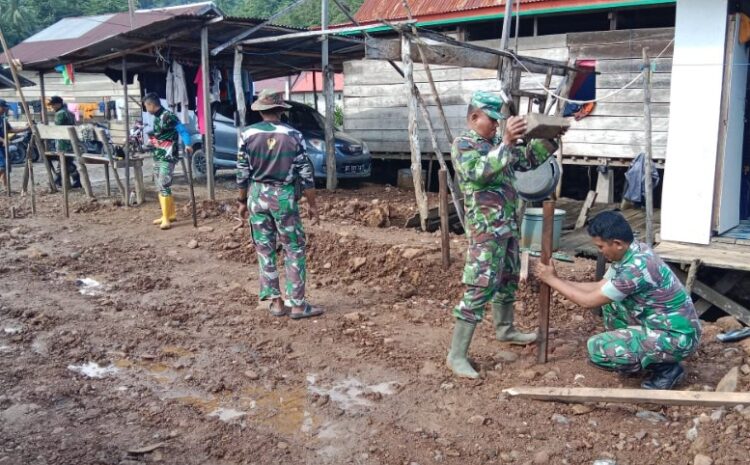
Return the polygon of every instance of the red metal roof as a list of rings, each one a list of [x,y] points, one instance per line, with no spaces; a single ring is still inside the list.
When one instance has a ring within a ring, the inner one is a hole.
[[[313,92],[313,85],[312,72],[303,72],[297,77],[291,77],[292,84],[291,93],[302,93]],[[263,89],[269,89],[275,92],[284,92],[286,87],[287,77],[275,78],[255,82],[256,93]],[[334,89],[337,93],[343,91],[344,83],[343,74],[339,73],[334,75]],[[322,93],[323,83],[322,72],[316,72],[316,87],[317,91]]]
[[[506,0],[410,0],[410,6],[414,18],[422,21],[461,16],[502,13],[505,8]],[[363,23],[376,22],[381,19],[392,20],[400,20],[408,17],[401,0],[365,0],[355,16],[358,22]],[[594,5],[605,5],[618,2],[614,0],[521,0],[521,11],[562,8],[577,6]],[[467,14],[458,14],[463,12]]]
[[[35,63],[56,60],[59,56],[72,51],[84,48],[101,40],[131,31],[130,17],[128,12],[90,16],[65,18],[32,36],[12,48],[11,52],[15,58],[24,63]],[[202,2],[176,7],[145,10],[137,10],[134,15],[132,31],[163,21],[182,16],[199,16],[216,10],[213,2]],[[3,53],[0,57],[0,62],[7,62]]]

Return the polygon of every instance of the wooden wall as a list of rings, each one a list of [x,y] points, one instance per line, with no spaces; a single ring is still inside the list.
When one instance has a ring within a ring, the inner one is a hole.
[[[408,157],[406,93],[403,80],[387,62],[363,60],[344,63],[344,130],[366,141],[374,155],[394,156],[398,153]],[[648,46],[652,56],[661,52],[675,34],[671,29],[658,29],[567,34],[522,38],[518,41],[521,54],[564,61],[571,59],[592,59],[597,61],[597,96],[604,95],[632,80],[640,71],[641,49]],[[642,84],[640,79],[630,88],[599,104],[592,115],[580,121],[574,121],[564,140],[563,153],[568,162],[599,164],[601,158],[631,158],[644,150]],[[432,66],[433,75],[454,136],[464,130],[467,103],[474,90],[499,91],[496,71],[442,66]],[[652,94],[653,106],[654,158],[664,158],[669,107],[669,79],[671,71],[671,49],[657,62]],[[415,62],[415,80],[428,103],[435,127],[441,127],[423,68]],[[523,73],[521,89],[541,91],[540,84],[545,76]],[[423,153],[429,154],[432,148],[424,123],[420,122],[420,133]],[[438,135],[441,150],[446,154],[451,148],[443,130],[439,128]],[[499,47],[499,41],[484,41],[477,44],[493,47]],[[521,112],[526,113],[528,101],[522,98]],[[551,84],[554,89],[561,78],[555,78]]]
[[[45,93],[48,98],[54,95],[60,95],[66,103],[99,103],[105,96],[114,100],[123,98],[122,85],[113,81],[104,74],[75,73],[76,84],[68,85],[63,84],[60,72],[45,74]],[[140,100],[140,89],[137,79],[134,84],[128,86],[128,93],[131,98],[129,104],[129,110],[132,118],[140,118],[141,110],[138,100]],[[22,89],[27,101],[39,100],[41,94],[39,85]],[[1,89],[0,97],[10,102],[20,102],[15,89]],[[38,72],[21,72],[23,76],[38,84]],[[94,119],[103,119],[103,115],[96,110]]]

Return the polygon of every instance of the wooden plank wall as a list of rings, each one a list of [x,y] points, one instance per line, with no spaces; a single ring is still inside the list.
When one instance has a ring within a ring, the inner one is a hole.
[[[45,74],[45,93],[48,98],[54,95],[60,95],[66,103],[97,103],[107,96],[113,100],[123,98],[122,85],[113,81],[103,74],[75,73],[76,84],[68,85],[63,84],[60,72]],[[134,84],[128,86],[128,92],[130,97],[129,110],[132,118],[140,118],[141,109],[137,102],[140,94],[140,88],[137,79]],[[25,98],[29,101],[40,99],[40,87],[36,86],[23,88]],[[0,97],[10,102],[16,102],[20,101],[14,89],[1,89]],[[38,84],[38,72],[21,72],[24,77]],[[103,120],[103,115],[97,110],[94,116],[94,120]]]
[[[374,154],[408,154],[406,93],[402,79],[387,62],[362,60],[345,63],[344,76],[344,130],[352,135],[365,140]],[[649,47],[651,57],[661,52],[674,36],[674,29],[668,28],[567,34],[522,38],[518,41],[521,54],[565,61],[571,59],[592,59],[597,61],[597,96],[602,96],[626,84],[640,72],[642,47]],[[644,149],[642,80],[638,80],[627,90],[621,92],[607,101],[598,103],[594,113],[580,121],[574,121],[564,140],[563,153],[566,158],[591,158],[591,164],[598,164],[600,158],[632,158]],[[453,133],[457,136],[465,127],[466,106],[474,90],[499,91],[497,73],[493,70],[432,66],[433,75]],[[658,159],[665,157],[669,107],[669,91],[672,49],[670,48],[656,63],[656,72],[653,76],[652,107],[654,139],[654,157]],[[436,129],[441,127],[423,67],[415,62],[415,79],[428,104]],[[524,74],[521,89],[540,91],[544,76]],[[424,124],[420,122],[420,134],[424,154],[433,150]],[[440,128],[438,135],[441,150],[447,154],[451,146]],[[484,46],[498,47],[499,41],[476,42]],[[520,107],[521,113],[527,112],[528,100],[522,99]],[[554,89],[560,81],[558,77],[551,82]]]
[[[373,153],[409,153],[409,145],[406,128],[408,124],[406,104],[407,95],[402,78],[387,62],[363,60],[344,63],[344,131],[366,141]],[[475,90],[499,91],[497,71],[491,70],[442,66],[431,66],[432,74],[454,136],[465,129],[467,103]],[[532,38],[522,38],[519,42],[519,48],[526,55],[553,59],[566,60],[568,55],[564,34]],[[450,144],[440,122],[424,69],[419,63],[415,63],[415,81],[427,103],[435,126],[441,151],[449,154]],[[420,122],[420,136],[424,154],[432,152],[432,146],[424,123]],[[531,91],[539,86],[525,75],[521,87]],[[475,42],[480,45],[498,48],[499,40]],[[527,102],[522,101],[521,106],[525,111]],[[535,76],[539,81],[543,81],[544,76]],[[561,78],[555,78],[554,85]]]
[[[597,103],[594,113],[580,121],[574,121],[563,140],[564,157],[633,158],[645,149],[643,113],[643,83],[641,77],[628,89],[602,102]],[[674,28],[660,29],[629,30],[567,34],[567,42],[571,59],[586,60],[596,60],[596,70],[601,73],[596,78],[597,98],[607,95],[631,81],[641,70],[643,47],[648,47],[650,56],[657,56],[674,37]],[[672,46],[656,61],[656,71],[652,76],[652,114],[654,159],[665,158],[668,126],[670,84],[672,60]]]

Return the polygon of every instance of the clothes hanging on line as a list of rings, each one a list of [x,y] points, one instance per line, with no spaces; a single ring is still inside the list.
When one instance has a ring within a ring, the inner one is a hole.
[[[167,107],[176,114],[183,124],[187,124],[189,120],[189,101],[184,69],[179,63],[173,61],[167,73],[166,84],[166,95]]]
[[[94,118],[95,112],[99,109],[99,105],[95,103],[79,103],[79,110],[82,115],[84,120],[90,120]]]
[[[221,92],[220,87],[223,79],[221,73],[220,69],[213,67],[210,74],[210,86],[211,102],[217,102],[221,101]]]
[[[196,113],[198,125],[199,133],[202,134],[206,134],[206,127],[204,119],[204,99],[203,86],[202,69],[203,68],[199,67],[194,80],[194,84],[196,85]]]

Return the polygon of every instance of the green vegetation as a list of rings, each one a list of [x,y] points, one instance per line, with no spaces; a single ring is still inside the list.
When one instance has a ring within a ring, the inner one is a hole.
[[[0,0],[0,24],[8,42],[12,46],[48,26],[65,17],[101,14],[127,10],[127,0],[79,0],[75,2],[68,0]],[[258,18],[267,18],[297,0],[213,0],[227,15]],[[278,19],[275,23],[301,27],[320,25],[321,13],[320,0],[308,0],[283,17]],[[180,5],[197,2],[201,0],[135,0],[139,8],[149,8]],[[330,2],[331,24],[348,22],[346,17],[331,0]],[[343,4],[347,5],[355,13],[364,0],[342,0]]]

